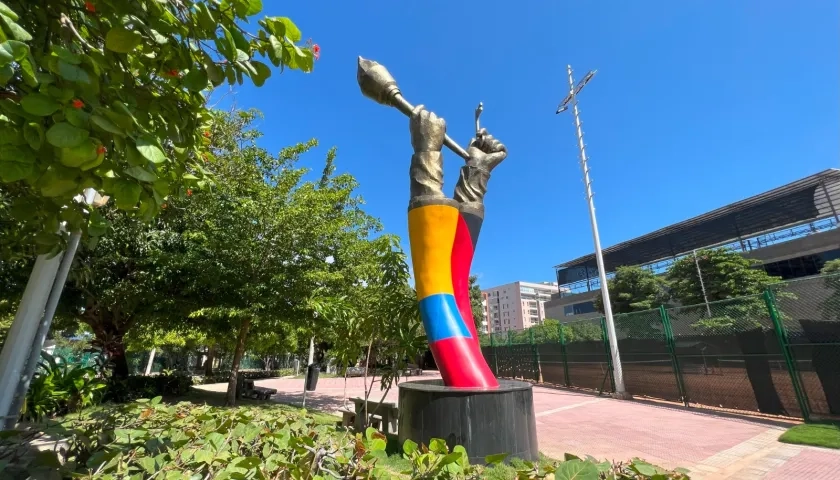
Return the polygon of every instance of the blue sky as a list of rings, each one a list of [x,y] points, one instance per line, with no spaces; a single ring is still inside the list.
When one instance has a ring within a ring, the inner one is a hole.
[[[328,147],[338,146],[337,168],[356,175],[369,212],[382,220],[388,231],[400,235],[407,249],[408,168],[411,152],[406,118],[361,96],[355,78],[357,55],[376,60],[388,67],[410,102],[423,104],[447,120],[449,135],[465,146],[471,135],[473,111],[478,101],[484,101],[483,125],[508,146],[509,158],[493,172],[486,202],[486,217],[473,266],[484,287],[514,281],[552,281],[553,265],[591,252],[593,247],[571,115],[554,115],[554,110],[567,91],[566,63],[572,65],[579,79],[589,68],[599,70],[580,98],[602,241],[605,247],[827,168],[840,167],[840,61],[839,7],[835,1],[730,0],[565,2],[543,0],[499,1],[322,1],[265,3],[267,15],[288,16],[323,49],[314,74],[276,73],[262,88],[240,87],[235,98],[238,107],[257,107],[265,113],[263,146],[275,150],[316,136],[322,145],[304,161],[317,170]],[[445,149],[446,190],[452,192],[462,160]]]

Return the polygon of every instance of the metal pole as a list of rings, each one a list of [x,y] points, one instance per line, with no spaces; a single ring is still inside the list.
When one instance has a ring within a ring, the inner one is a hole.
[[[692,251],[697,271],[703,297],[707,312],[708,318],[712,318],[712,314],[709,303],[703,279],[701,270],[698,259],[696,253],[696,249]]]
[[[25,289],[13,323],[9,331],[0,356],[0,420],[17,419],[17,412],[10,412],[17,387],[35,337],[60,264],[62,256],[58,255],[51,257],[47,255],[38,255]]]
[[[151,373],[156,352],[156,348],[152,348],[150,352],[149,359],[148,359],[144,374],[145,376],[149,376]]]
[[[609,295],[608,286],[596,217],[588,165],[583,137],[582,126],[579,116],[579,112],[571,66],[567,65],[567,69],[570,89],[569,94],[573,108],[573,112],[580,155],[580,161],[583,172],[585,186],[594,244],[596,258],[599,275],[610,349],[613,365],[616,395],[620,397],[626,395],[616,333]]]
[[[8,410],[6,428],[13,428],[17,419],[17,414],[20,410],[25,400],[28,389],[38,365],[45,340],[49,332],[55,313],[81,238],[81,231],[71,233],[67,247],[62,257],[56,273],[44,308],[43,315],[39,324],[34,338],[30,344],[31,348],[18,383],[14,398]],[[92,205],[95,198],[96,192],[92,187],[84,190],[84,202],[88,205]]]

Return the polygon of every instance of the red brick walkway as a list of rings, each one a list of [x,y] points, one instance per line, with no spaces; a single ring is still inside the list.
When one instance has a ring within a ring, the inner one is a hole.
[[[637,457],[665,467],[685,467],[692,471],[692,479],[709,480],[796,479],[819,480],[838,477],[840,470],[840,451],[781,444],[777,440],[786,425],[651,402],[617,400],[579,392],[534,386],[534,400],[541,452],[551,457],[561,458],[566,452],[613,460],[627,460]],[[344,388],[344,379],[324,378],[319,381],[317,391],[308,395],[306,407],[335,412],[341,407]],[[302,379],[270,379],[257,381],[257,385],[278,389],[275,401],[301,405],[303,383]],[[347,397],[363,396],[363,380],[359,378],[348,379]],[[382,396],[377,384],[370,396],[377,401]],[[385,398],[396,403],[398,394],[395,388]],[[226,384],[202,386],[212,390],[224,389]],[[435,378],[427,374],[423,378]]]

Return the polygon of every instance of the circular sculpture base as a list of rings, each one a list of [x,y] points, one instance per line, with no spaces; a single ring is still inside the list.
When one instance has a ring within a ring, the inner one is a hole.
[[[440,379],[405,382],[399,384],[399,440],[401,444],[407,439],[427,445],[432,438],[445,439],[451,451],[455,445],[462,445],[466,450],[472,464],[484,464],[486,455],[509,453],[508,459],[518,458],[535,462],[539,457],[532,387],[529,383],[519,381],[499,380],[500,388],[489,390],[446,387]]]

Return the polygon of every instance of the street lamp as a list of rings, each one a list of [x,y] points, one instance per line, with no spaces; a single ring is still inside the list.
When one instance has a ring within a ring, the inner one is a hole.
[[[570,103],[572,107],[578,143],[581,166],[583,173],[594,244],[596,260],[599,274],[604,311],[613,366],[616,398],[630,398],[625,389],[623,374],[608,287],[595,211],[588,164],[583,137],[582,126],[579,115],[577,96],[583,88],[595,75],[595,70],[589,71],[579,83],[575,85],[570,64],[567,68],[569,84],[569,93],[560,104],[556,111],[556,115],[568,110]]]

